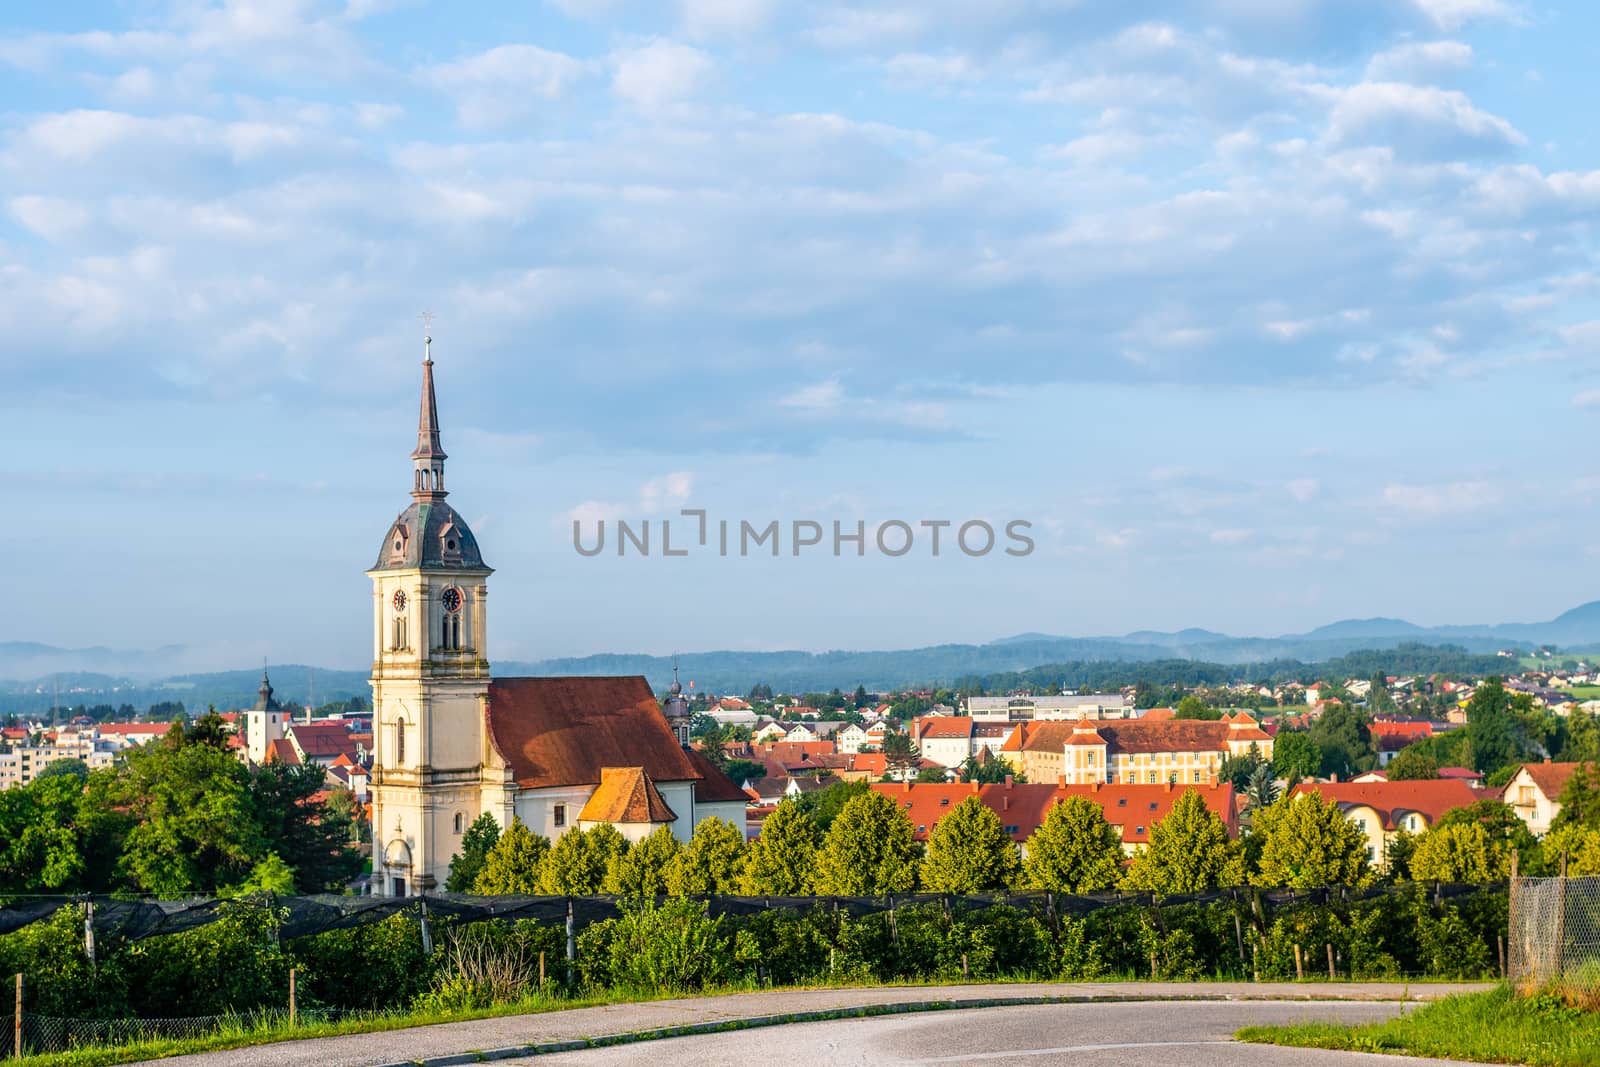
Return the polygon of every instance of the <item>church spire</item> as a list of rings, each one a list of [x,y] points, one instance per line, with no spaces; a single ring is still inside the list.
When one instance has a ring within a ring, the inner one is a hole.
[[[423,378],[417,446],[411,456],[414,466],[414,484],[412,495],[418,499],[431,500],[443,498],[446,494],[443,485],[443,464],[447,457],[441,443],[431,356],[431,336],[425,335],[425,357],[423,363]]]

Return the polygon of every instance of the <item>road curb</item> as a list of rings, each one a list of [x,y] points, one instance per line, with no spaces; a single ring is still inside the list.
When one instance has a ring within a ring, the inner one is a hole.
[[[1111,994],[974,998],[909,1001],[740,1017],[589,1037],[540,1042],[412,1060],[391,1061],[375,1067],[450,1067],[684,1037],[810,1022],[926,1012],[968,1010],[994,1007],[1149,1002],[1400,1002],[1435,999],[1413,991],[1401,996],[1354,996],[1332,997],[1312,993],[1288,995],[1212,994],[1147,996]]]

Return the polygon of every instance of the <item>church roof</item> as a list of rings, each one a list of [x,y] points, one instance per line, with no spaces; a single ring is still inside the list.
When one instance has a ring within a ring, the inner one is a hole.
[[[695,798],[698,803],[742,802],[748,799],[747,794],[723,772],[716,767],[704,753],[696,749],[688,749],[685,753],[702,778],[695,786]]]
[[[601,783],[603,768],[640,767],[655,781],[700,781],[705,775],[679,744],[662,713],[648,682],[641,676],[620,677],[538,677],[491,679],[488,696],[488,729],[493,744],[511,768],[515,781],[526,789]]]
[[[615,824],[668,823],[676,820],[677,816],[661,796],[650,777],[642,767],[603,767],[601,773],[601,782],[579,814],[579,821],[611,823]]]
[[[371,571],[416,569],[477,570],[488,572],[474,535],[458,512],[443,500],[415,500],[401,513],[390,527]]]

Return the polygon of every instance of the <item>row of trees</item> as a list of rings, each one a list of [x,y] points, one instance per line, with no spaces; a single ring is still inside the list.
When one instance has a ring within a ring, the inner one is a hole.
[[[314,797],[326,787],[321,767],[275,764],[249,769],[229,750],[221,719],[212,712],[188,727],[176,721],[165,737],[130,752],[118,766],[89,772],[79,760],[62,761],[26,787],[0,791],[0,892],[140,892],[167,898],[258,890],[288,893],[338,889],[360,871],[363,862],[353,842],[359,833],[359,808],[348,791],[333,791],[325,802]]]
[[[1303,888],[1367,884],[1379,878],[1475,883],[1505,877],[1514,851],[1528,874],[1544,865],[1540,846],[1504,804],[1484,803],[1450,814],[1425,835],[1399,838],[1382,873],[1370,864],[1366,838],[1337,808],[1315,795],[1282,799],[1257,811],[1253,833],[1234,841],[1197,791],[1185,792],[1149,833],[1148,847],[1128,862],[1119,831],[1107,822],[1099,805],[1077,796],[1053,807],[1021,855],[996,812],[969,796],[935,823],[925,847],[917,843],[907,813],[887,794],[864,790],[849,797],[824,830],[797,801],[785,801],[766,819],[761,836],[747,844],[738,828],[717,819],[703,821],[685,845],[663,826],[632,846],[611,826],[567,831],[554,846],[516,821],[502,835],[490,816],[475,823],[452,867],[449,890],[478,893],[803,896],[814,895],[865,896],[921,891],[969,894],[1029,888],[1083,893],[1122,888],[1172,895],[1240,885]],[[1596,830],[1595,858],[1600,861],[1600,830]]]

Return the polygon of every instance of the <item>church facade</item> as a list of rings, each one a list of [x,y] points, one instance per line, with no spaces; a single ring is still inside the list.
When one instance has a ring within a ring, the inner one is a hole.
[[[552,841],[571,829],[609,823],[635,841],[663,824],[686,841],[699,821],[716,816],[743,828],[746,795],[688,743],[689,708],[676,683],[663,708],[642,676],[493,678],[487,658],[489,568],[466,521],[446,501],[444,464],[431,358],[425,358],[411,502],[391,524],[368,575],[372,582],[374,761],[372,775],[373,889],[381,895],[402,895],[441,890],[465,829],[485,811],[505,827],[515,818]]]

